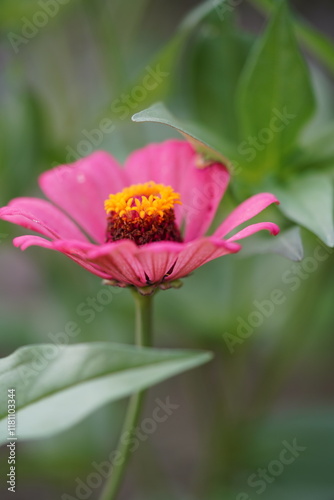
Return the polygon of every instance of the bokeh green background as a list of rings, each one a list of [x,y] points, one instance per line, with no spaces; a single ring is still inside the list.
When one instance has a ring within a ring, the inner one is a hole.
[[[229,256],[210,263],[185,280],[182,290],[159,293],[156,300],[155,327],[157,346],[193,347],[213,350],[217,356],[211,364],[173,379],[152,389],[144,412],[150,416],[156,397],[169,397],[181,406],[135,454],[120,498],[140,500],[242,500],[261,497],[267,500],[334,500],[334,424],[333,391],[334,338],[333,334],[334,254],[323,246],[329,257],[310,273],[297,264],[275,254]],[[59,11],[26,43],[20,44],[16,54],[10,42],[9,33],[21,34],[23,17],[31,20],[40,6],[33,0],[1,0],[0,87],[0,205],[5,205],[12,197],[40,195],[37,185],[37,174],[65,161],[69,151],[77,150],[87,131],[92,131],[103,117],[110,117],[116,126],[96,147],[106,149],[122,161],[133,150],[150,142],[179,136],[169,128],[159,125],[131,123],[131,115],[162,98],[182,116],[194,116],[212,121],[212,95],[207,95],[196,67],[204,59],[221,71],[214,54],[218,47],[199,47],[195,33],[188,37],[183,59],[173,74],[163,79],[156,90],[135,104],[124,119],[110,112],[110,105],[130,91],[148,66],[155,68],[156,55],[175,33],[184,16],[197,3],[189,1],[72,0],[59,6]],[[5,357],[21,345],[47,342],[49,333],[61,332],[68,320],[76,321],[82,328],[79,342],[102,340],[133,343],[133,306],[129,291],[116,289],[111,303],[96,314],[95,320],[88,325],[75,311],[89,297],[95,298],[102,286],[98,278],[90,275],[63,256],[35,247],[23,253],[11,246],[11,238],[23,232],[16,227],[0,222],[0,354]],[[92,469],[91,462],[101,462],[115,445],[124,410],[123,402],[102,409],[74,428],[47,440],[18,444],[18,490],[15,499],[60,499],[64,493],[75,496],[75,478],[85,479]],[[247,483],[247,478],[279,457],[285,440],[290,442],[294,439],[307,449],[258,495]],[[246,322],[256,307],[253,302],[268,300],[275,289],[280,289],[286,299],[231,353],[226,343],[226,333],[234,334],[242,320]],[[334,10],[331,1],[308,2],[294,1],[293,6],[326,34],[332,29]],[[333,80],[326,70],[313,61],[312,66],[319,100],[323,102],[322,120],[330,121],[334,115]],[[265,19],[244,0],[237,8],[238,21],[249,41],[262,28]],[[313,256],[319,242],[311,233],[301,230],[306,256]],[[219,218],[233,207],[235,194],[232,189],[226,196]],[[223,126],[227,137],[234,124],[234,115],[226,113]],[[267,211],[266,219],[286,223],[274,208]],[[284,277],[300,274],[295,291]],[[0,491],[2,499],[9,495],[1,477]],[[162,72],[169,56],[167,51],[160,63]],[[228,57],[229,45],[219,48]],[[6,451],[1,449],[0,458],[5,461]],[[95,489],[89,498],[98,498]]]

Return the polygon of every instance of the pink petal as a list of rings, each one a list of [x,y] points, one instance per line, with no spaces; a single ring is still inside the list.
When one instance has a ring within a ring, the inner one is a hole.
[[[63,240],[49,241],[37,236],[28,236],[15,237],[14,244],[22,249],[32,245],[36,245],[59,251],[67,256],[92,273],[106,279],[113,279],[123,283],[140,287],[162,282],[162,280],[169,281],[183,277],[189,274],[198,267],[213,259],[229,253],[234,253],[239,251],[241,247],[239,244],[214,238],[204,238],[188,243],[166,242],[157,242],[139,247],[129,240],[123,240],[98,246],[92,243],[73,240]],[[170,271],[169,277],[165,275]]]
[[[61,251],[65,252],[71,255],[77,256],[96,266],[112,279],[125,283],[141,286],[147,286],[145,274],[140,264],[135,257],[136,252],[138,247],[131,240],[121,240],[119,241],[98,246],[91,244],[79,244],[79,242],[61,241],[57,242],[57,248]]]
[[[0,209],[0,218],[7,221],[37,232],[53,239],[64,238],[71,238],[85,241],[86,238],[76,225],[63,213],[57,208],[47,201],[36,198],[16,198],[10,202],[8,206]]]
[[[157,183],[162,183],[171,187],[182,195],[181,191],[184,184],[184,178],[185,174],[194,163],[195,153],[192,147],[186,141],[176,140],[168,140],[162,143],[150,144],[130,154],[125,163],[125,171],[132,184],[143,183],[151,180]]]
[[[274,203],[279,204],[279,202],[273,194],[269,193],[260,193],[246,200],[237,207],[223,222],[215,232],[214,236],[218,238],[223,237],[231,231],[241,224],[257,215],[271,204]]]
[[[49,249],[58,251],[65,254],[65,255],[73,260],[82,267],[94,274],[104,279],[110,279],[110,275],[107,274],[101,269],[97,266],[89,262],[83,257],[76,253],[74,249],[74,244],[72,241],[72,253],[67,252],[61,249],[61,240],[54,241],[50,241],[38,236],[30,235],[27,235],[14,238],[13,243],[14,245],[22,250],[26,250],[29,246],[38,246]],[[78,241],[77,244],[79,247],[82,242]]]
[[[183,218],[185,221],[185,238],[187,242],[205,233],[213,219],[218,205],[226,189],[229,179],[229,174],[223,165],[217,164],[201,169],[196,167],[197,154],[193,148],[188,142],[179,140],[169,140],[159,144],[152,144],[132,153],[126,161],[125,170],[132,184],[147,182],[151,180],[157,183],[162,183],[170,186],[181,195],[182,206],[175,206],[176,219],[179,226]]]
[[[222,240],[213,237],[199,239],[184,245],[183,251],[179,254],[174,270],[169,279],[172,280],[180,278],[189,274],[197,268],[203,265],[211,260],[224,255],[240,251],[241,247],[239,244]]]
[[[87,253],[88,260],[95,263],[106,272],[111,274],[116,280],[139,286],[144,286],[154,283],[159,283],[165,278],[166,282],[186,276],[198,267],[215,258],[230,253],[238,252],[241,248],[240,244],[224,241],[210,237],[188,243],[166,242],[156,242],[138,247],[132,242],[124,239],[119,242],[106,244],[98,247],[94,246]],[[88,246],[82,243],[81,247]],[[169,271],[169,276],[164,278]],[[124,265],[124,258],[127,263]]]
[[[191,241],[205,234],[209,227],[214,217],[220,202],[225,192],[229,182],[230,176],[225,166],[217,163],[209,166],[203,169],[192,169],[191,180],[192,186],[187,189],[183,199],[183,204],[180,209],[185,211],[186,221],[185,233],[184,237],[185,241]]]
[[[33,246],[39,246],[44,248],[53,249],[53,242],[39,236],[31,235],[23,235],[25,236],[20,236],[13,239],[13,243],[15,247],[19,248],[23,251],[27,249],[28,247]]]
[[[184,249],[185,243],[172,242],[164,241],[156,242],[138,247],[134,243],[129,240],[124,240],[115,243],[111,243],[92,249],[88,254],[88,258],[92,261],[97,262],[102,266],[109,269],[111,256],[117,257],[115,250],[115,246],[119,244],[121,252],[125,255],[127,251],[131,257],[131,265],[135,272],[127,277],[125,282],[134,283],[138,286],[145,286],[152,283],[158,283],[162,281],[165,276],[171,269],[175,263],[179,254]],[[118,273],[119,277],[114,279],[122,280]],[[113,269],[113,274],[115,277],[115,272]],[[123,275],[123,282],[125,279]]]
[[[253,224],[243,229],[226,240],[229,241],[236,241],[249,236],[259,231],[264,230],[268,230],[272,235],[276,235],[280,232],[280,228],[275,224],[270,222],[263,222],[259,223]]]
[[[215,258],[230,253],[237,253],[242,247],[237,243],[224,241],[211,237],[198,240],[189,243],[165,242],[156,242],[139,247],[129,240],[123,240],[98,246],[91,244],[76,242],[60,242],[56,242],[57,247],[63,251],[72,255],[85,254],[84,258],[93,263],[101,269],[113,279],[140,287],[161,282],[167,273],[173,269],[166,281],[177,279],[187,275],[198,267]]]
[[[124,173],[114,158],[107,153],[101,151],[92,154],[76,162],[72,165],[68,165],[57,167],[41,175],[39,179],[40,186],[46,196],[68,213],[72,218],[78,222],[85,231],[98,242],[105,242],[106,220],[106,214],[104,208],[104,202],[108,197],[110,193],[115,193],[123,189],[126,184]]]
[[[138,249],[136,256],[142,267],[150,282],[155,283],[162,281],[165,276],[168,274],[173,267],[180,253],[184,247],[184,244],[169,242],[158,242],[149,245],[145,245]]]

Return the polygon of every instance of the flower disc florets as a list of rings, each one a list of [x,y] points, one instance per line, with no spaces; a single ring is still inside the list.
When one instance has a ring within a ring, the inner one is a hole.
[[[108,242],[124,239],[129,239],[140,245],[157,241],[182,241],[181,235],[175,221],[174,204],[181,204],[180,195],[173,190],[172,187],[150,181],[144,184],[138,184],[125,188],[120,192],[115,194],[111,194],[105,202],[105,207],[108,217],[106,240]]]

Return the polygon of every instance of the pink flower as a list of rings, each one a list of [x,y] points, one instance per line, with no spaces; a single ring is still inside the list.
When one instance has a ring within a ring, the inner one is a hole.
[[[258,214],[272,203],[279,203],[271,193],[257,194],[242,203],[225,219],[211,236],[204,236],[211,223],[228,184],[230,176],[225,166],[217,163],[201,169],[197,167],[198,156],[191,145],[184,141],[170,140],[160,144],[152,144],[130,154],[123,169],[112,156],[105,152],[96,152],[72,165],[60,166],[42,174],[39,179],[40,187],[50,201],[36,198],[16,198],[0,210],[0,218],[22,226],[44,236],[28,235],[15,238],[13,244],[23,250],[32,245],[36,245],[62,252],[92,273],[121,286],[132,285],[136,287],[159,286],[166,288],[173,281],[188,275],[197,268],[211,260],[224,255],[238,252],[242,247],[237,241],[265,229],[275,236],[279,231],[278,226],[270,222],[253,223],[231,235],[233,230]]]

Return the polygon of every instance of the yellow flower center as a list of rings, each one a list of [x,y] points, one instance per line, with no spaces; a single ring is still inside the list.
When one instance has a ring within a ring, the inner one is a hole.
[[[138,245],[142,245],[158,241],[182,241],[181,233],[176,223],[174,209],[175,204],[181,204],[180,198],[180,194],[175,192],[172,187],[150,181],[144,184],[133,185],[124,189],[120,192],[116,194],[111,194],[105,202],[105,209],[107,213],[107,220],[106,241],[109,242],[125,239],[129,239],[133,241]]]
[[[133,185],[125,188],[120,192],[115,194],[111,194],[104,204],[107,214],[112,212],[116,213],[121,217],[128,214],[131,215],[131,212],[137,212],[142,219],[146,216],[159,215],[163,218],[164,213],[173,208],[175,204],[181,204],[180,198],[180,194],[174,191],[172,187],[150,181],[146,183]]]

